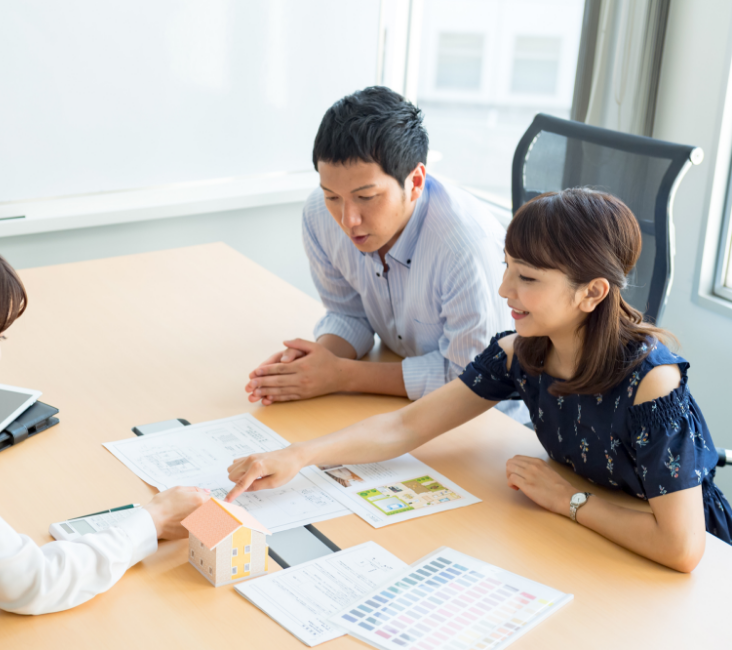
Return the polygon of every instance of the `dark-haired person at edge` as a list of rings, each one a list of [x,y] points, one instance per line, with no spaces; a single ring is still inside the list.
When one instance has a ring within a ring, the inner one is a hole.
[[[27,536],[19,534],[0,517],[0,610],[21,614],[41,614],[62,611],[79,605],[112,587],[129,568],[157,550],[157,540],[181,538],[189,534],[179,523],[208,499],[208,491],[193,487],[176,487],[157,494],[150,502],[116,525],[102,532],[88,534],[72,542],[60,541],[38,546]],[[0,332],[5,332],[25,311],[28,301],[22,282],[12,267],[0,255]],[[5,501],[14,497],[6,495],[0,503],[0,515]]]
[[[320,178],[320,186],[308,199],[303,210],[303,237],[313,279],[327,312],[314,331],[316,342],[292,340],[252,371],[246,390],[252,403],[261,399],[263,404],[308,398],[339,391],[389,394],[418,399],[458,376],[495,333],[510,326],[510,312],[496,295],[502,273],[504,230],[478,198],[426,175],[428,137],[420,110],[387,87],[370,87],[339,100],[325,113],[315,139],[312,159]],[[392,351],[406,358],[400,363],[357,362],[373,347],[375,332]],[[507,403],[500,408],[519,421],[528,423],[529,415],[523,405]]]
[[[717,456],[706,422],[687,385],[689,363],[669,350],[663,342],[672,337],[666,332],[642,321],[642,315],[623,301],[620,293],[641,252],[641,234],[633,214],[618,198],[579,188],[541,195],[520,208],[508,229],[505,244],[506,267],[500,292],[512,310],[517,332],[499,333],[458,379],[400,410],[376,416],[335,433],[278,451],[239,459],[230,467],[230,478],[238,484],[228,495],[282,485],[308,464],[371,463],[399,456],[483,413],[502,400],[522,399],[529,408],[538,438],[551,458],[598,485],[623,491],[649,502],[651,512],[641,512],[616,505],[596,495],[578,493],[544,460],[523,456],[512,457],[506,464],[507,484],[544,508],[570,518],[634,552],[682,572],[693,571],[704,553],[706,530],[731,544],[732,510],[713,480]]]

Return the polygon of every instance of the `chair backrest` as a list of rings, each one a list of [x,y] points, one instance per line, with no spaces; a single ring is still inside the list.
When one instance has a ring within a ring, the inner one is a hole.
[[[685,172],[691,164],[699,164],[704,157],[701,149],[618,132],[539,113],[518,144],[514,156],[512,174],[513,212],[529,200],[542,193],[575,187],[588,187],[613,194],[625,202],[638,219],[643,239],[643,248],[640,259],[628,278],[628,287],[623,293],[625,299],[633,306],[643,312],[650,321],[659,322],[670,289],[673,276],[674,239],[672,216],[672,203],[675,192]]]

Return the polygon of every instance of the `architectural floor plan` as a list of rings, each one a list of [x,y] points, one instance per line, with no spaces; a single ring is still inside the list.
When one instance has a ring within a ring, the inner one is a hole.
[[[225,419],[198,424],[105,444],[106,448],[141,479],[161,490],[176,486],[190,485],[210,489],[213,495],[223,499],[234,484],[228,480],[227,469],[234,459],[255,453],[280,449],[290,445],[286,440],[251,416],[247,414]],[[323,488],[301,474],[281,488],[241,494],[235,501],[251,513],[272,532],[276,532],[349,514],[349,510]]]
[[[444,486],[429,476],[424,476],[358,492],[358,495],[383,513],[389,515],[405,511],[418,509],[458,500],[462,497],[451,489]]]

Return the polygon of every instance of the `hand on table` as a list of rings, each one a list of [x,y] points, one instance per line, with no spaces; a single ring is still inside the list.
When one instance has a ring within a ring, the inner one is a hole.
[[[342,360],[322,345],[300,339],[285,342],[286,350],[273,355],[251,373],[250,381],[244,389],[250,394],[248,398],[251,403],[261,399],[263,405],[267,406],[273,403],[310,398],[342,390],[345,376]]]
[[[506,470],[508,485],[514,489],[520,490],[529,498],[541,507],[557,514],[569,516],[570,512],[570,499],[577,491],[571,484],[564,479],[543,460],[526,456],[518,455],[507,461]]]
[[[153,518],[159,539],[178,539],[188,536],[188,531],[179,523],[204,503],[208,499],[210,494],[209,490],[193,487],[175,487],[159,493],[144,507]]]
[[[257,369],[277,363],[288,363],[306,355],[305,352],[295,348],[285,347],[287,348],[272,355],[259,365]],[[250,378],[254,377],[256,370],[250,373]],[[283,343],[287,345],[288,341]]]
[[[302,467],[303,463],[298,453],[298,445],[294,444],[282,450],[251,455],[247,457],[236,459],[228,469],[229,473],[229,479],[236,484],[230,491],[225,499],[226,502],[231,502],[243,492],[250,492],[278,487],[285,484],[295,477]]]

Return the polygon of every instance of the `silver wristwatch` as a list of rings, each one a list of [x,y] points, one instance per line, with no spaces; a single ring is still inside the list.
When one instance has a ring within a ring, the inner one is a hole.
[[[570,504],[570,518],[576,522],[576,514],[578,509],[586,503],[588,499],[592,494],[588,492],[580,492],[575,494],[571,497]]]

